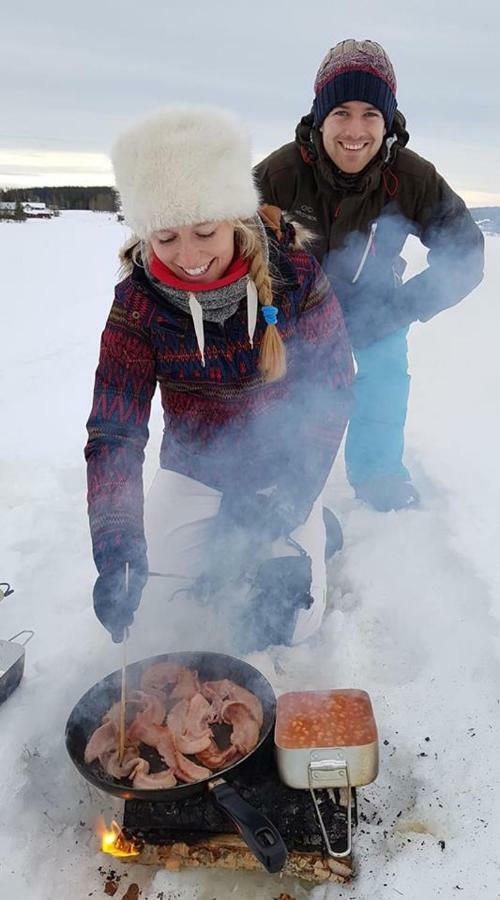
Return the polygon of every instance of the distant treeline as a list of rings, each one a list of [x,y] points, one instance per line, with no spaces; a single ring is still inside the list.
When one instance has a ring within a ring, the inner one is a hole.
[[[10,202],[21,201],[41,202],[50,207],[62,210],[70,209],[75,210],[110,211],[115,213],[118,208],[118,200],[114,188],[106,186],[81,187],[77,186],[65,186],[61,187],[50,187],[20,188],[0,190],[0,201]]]
[[[95,186],[91,187],[75,186],[65,186],[61,187],[48,187],[0,189],[0,201],[12,202],[23,201],[41,202],[50,207],[61,210],[85,210],[117,212],[119,208],[119,202],[115,188],[108,186]],[[471,208],[470,211],[475,221],[480,222],[483,230],[492,233],[500,233],[500,206],[494,207]]]

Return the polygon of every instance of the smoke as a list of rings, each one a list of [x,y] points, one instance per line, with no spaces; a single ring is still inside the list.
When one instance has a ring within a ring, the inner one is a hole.
[[[233,506],[244,508],[248,497],[274,492],[279,496],[278,510],[288,507],[295,525],[303,524],[326,483],[341,438],[347,415],[345,365],[338,333],[330,341],[308,336],[305,332],[287,344],[289,381],[262,387],[249,406],[242,395],[235,398],[234,408],[204,442],[191,432],[185,442],[170,433],[168,414],[162,451],[163,465],[175,464],[186,476],[160,471],[145,504],[151,569],[171,578],[151,578],[145,596],[150,607],[155,597],[156,623],[149,632],[167,631],[186,646],[200,645],[246,652],[264,647],[266,628],[269,644],[280,643],[279,634],[271,624],[270,605],[276,622],[280,593],[279,581],[268,580],[268,606],[265,599],[266,590],[252,590],[265,559],[277,555],[263,526],[259,536],[258,509],[246,529],[226,520],[222,529],[218,506],[223,492],[231,492]],[[341,302],[354,348],[364,347],[458,302],[480,280],[482,271],[482,237],[465,210],[457,223],[446,201],[433,213],[434,225],[419,235],[431,245],[427,269],[404,281],[406,263],[400,255],[409,234],[416,234],[416,228],[399,213],[395,204],[389,204],[368,233],[352,232],[341,246],[330,252],[323,265]],[[402,361],[385,356],[382,376],[390,393],[391,378],[400,377]],[[298,614],[300,595],[295,608],[284,602],[287,591],[282,583],[283,636],[291,631],[285,625]],[[193,399],[187,415],[195,416],[199,409]],[[193,626],[193,620],[207,622],[203,630]],[[292,555],[298,551],[289,546],[279,552]],[[209,627],[210,613],[217,626]],[[221,490],[206,486],[215,483]],[[177,598],[173,605],[167,598]]]
[[[445,309],[455,305],[472,291],[482,279],[484,239],[465,207],[453,194],[446,194],[438,205],[420,212],[421,220],[429,223],[425,226],[418,226],[401,215],[397,201],[390,202],[372,224],[370,232],[351,231],[339,245],[326,254],[322,264],[341,303],[352,343],[355,348],[367,346],[417,321],[426,321]],[[409,235],[417,236],[428,250],[426,269],[408,279],[404,278],[406,263],[401,254]]]
[[[168,325],[152,332],[161,352],[157,355],[165,421],[160,468],[144,504],[150,575],[133,631],[133,642],[149,654],[169,650],[202,648],[246,653],[280,641],[278,622],[282,596],[283,643],[290,639],[290,623],[307,604],[297,588],[295,608],[278,566],[269,567],[267,585],[262,583],[262,568],[269,557],[301,554],[300,546],[273,547],[275,535],[269,531],[269,520],[284,521],[286,535],[306,522],[329,477],[349,414],[350,357],[343,327],[327,302],[314,306],[308,296],[296,330],[286,340],[288,371],[285,381],[245,389],[248,362],[242,350],[234,350],[233,366],[239,375],[232,384],[221,383],[216,356],[226,350],[226,335],[234,335],[232,318],[226,324],[224,337],[205,322],[205,342],[216,352],[208,353],[203,392],[194,383],[180,391],[170,359]],[[354,351],[374,347],[376,391],[384,401],[362,411],[368,422],[383,408],[404,422],[405,409],[393,411],[391,397],[398,396],[405,408],[408,382],[404,341],[396,354],[376,355],[378,343],[419,319],[424,321],[463,298],[481,280],[483,238],[464,207],[460,210],[455,195],[444,194],[440,207],[427,214],[427,226],[418,229],[401,215],[395,202],[389,203],[367,233],[352,232],[323,259],[323,266],[341,303]],[[142,462],[135,435],[127,437],[130,421],[118,436],[122,445],[115,451],[132,459],[126,473],[136,477],[136,487],[118,486],[112,502],[130,512],[138,505],[137,474]],[[406,263],[400,256],[409,233],[418,237],[429,246],[427,269],[404,281]],[[279,270],[275,284],[278,306],[293,303],[297,271],[272,257]],[[318,560],[324,551],[324,528],[310,554]],[[137,430],[141,443],[148,439],[144,418],[137,412]],[[220,502],[238,512],[233,521],[219,512]],[[393,389],[403,372],[404,391]],[[260,323],[256,335],[258,344],[264,325]],[[261,514],[267,504],[270,516]]]

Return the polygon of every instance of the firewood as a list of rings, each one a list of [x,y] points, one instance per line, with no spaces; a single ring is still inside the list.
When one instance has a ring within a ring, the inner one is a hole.
[[[144,844],[139,855],[128,861],[141,864],[161,866],[173,871],[188,868],[202,867],[235,870],[258,871],[263,868],[239,836],[232,834],[218,834],[190,844],[180,842],[158,845]],[[343,883],[349,881],[352,875],[352,864],[350,858],[337,860],[317,852],[307,852],[291,851],[281,874],[317,884],[329,881]]]

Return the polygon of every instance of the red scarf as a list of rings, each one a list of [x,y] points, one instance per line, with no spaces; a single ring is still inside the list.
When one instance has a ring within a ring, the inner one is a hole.
[[[209,282],[185,281],[179,278],[153,253],[149,265],[150,271],[154,277],[163,283],[175,288],[191,292],[201,292],[214,290],[232,283],[238,280],[248,273],[249,269],[249,262],[240,256],[235,257],[224,275],[219,279]]]

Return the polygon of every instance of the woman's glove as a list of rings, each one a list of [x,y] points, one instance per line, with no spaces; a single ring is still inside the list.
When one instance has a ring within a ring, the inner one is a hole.
[[[263,541],[271,542],[281,537],[287,537],[300,524],[294,504],[285,499],[282,491],[275,489],[267,493],[252,493],[224,492],[218,516],[221,520],[226,519],[255,535]]]
[[[288,556],[267,559],[260,564],[253,581],[250,597],[243,610],[237,633],[244,643],[243,651],[247,653],[254,650],[262,650],[273,644],[291,644],[298,615],[301,609],[309,609],[314,601],[310,593],[312,582],[312,569],[311,558],[303,551],[300,556]]]
[[[94,609],[98,619],[110,633],[115,644],[124,641],[125,631],[132,623],[141,599],[142,591],[148,579],[148,564],[146,555],[142,554],[129,563],[128,578],[128,586],[126,578],[126,562],[121,562],[114,565],[109,565],[99,576],[96,581],[93,592]]]
[[[203,602],[215,602],[218,594],[249,576],[259,559],[267,557],[270,543],[283,536],[288,536],[295,526],[295,522],[290,519],[288,510],[279,501],[279,492],[274,490],[273,494],[224,492],[218,513],[214,520],[211,538],[207,551],[202,573],[195,582],[193,589],[195,596]]]

